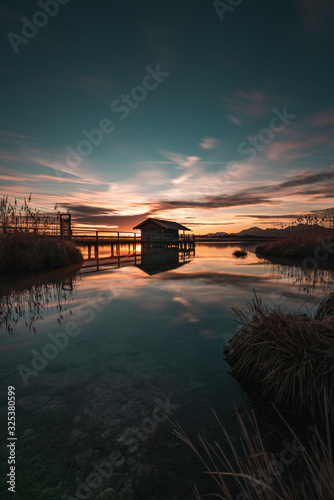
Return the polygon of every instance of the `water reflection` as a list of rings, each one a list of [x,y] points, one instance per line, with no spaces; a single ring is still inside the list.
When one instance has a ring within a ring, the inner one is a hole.
[[[180,252],[178,248],[163,249],[155,248],[143,248],[141,254],[141,263],[136,266],[150,276],[172,270],[180,267],[190,262],[194,255],[194,251]]]
[[[297,286],[299,291],[306,292],[308,295],[318,289],[325,293],[331,292],[333,288],[334,278],[334,269],[320,269],[312,270],[304,269],[301,265],[281,264],[275,264],[271,266],[271,272],[274,274],[281,274],[285,280],[295,286]]]
[[[18,460],[21,488],[30,493],[35,491],[36,484],[44,485],[40,498],[80,498],[82,491],[78,489],[95,470],[93,464],[105,463],[112,452],[119,452],[119,470],[85,497],[94,499],[107,488],[118,488],[117,480],[124,485],[123,498],[130,498],[125,487],[131,478],[139,478],[158,489],[144,494],[143,485],[137,480],[133,481],[134,498],[180,500],[191,497],[191,487],[202,476],[200,463],[171,434],[169,424],[153,420],[159,404],[172,405],[171,419],[180,423],[188,434],[206,434],[209,440],[220,439],[220,431],[214,427],[210,408],[214,407],[235,443],[239,432],[233,417],[234,404],[239,405],[243,397],[238,385],[227,375],[227,367],[222,358],[222,348],[238,328],[231,313],[231,306],[243,306],[253,297],[253,290],[272,306],[282,305],[284,309],[296,311],[305,303],[306,290],[302,290],[298,268],[275,266],[255,257],[255,244],[196,244],[196,257],[178,252],[145,252],[136,256],[127,248],[121,249],[121,255],[111,255],[111,248],[101,249],[100,270],[96,273],[97,263],[88,261],[84,264],[95,265],[79,277],[65,275],[38,281],[34,278],[2,286],[1,303],[9,324],[22,321],[22,329],[16,328],[17,335],[4,337],[1,344],[0,395],[5,402],[8,384],[17,388],[17,407],[20,414],[18,432],[22,445]],[[324,282],[330,282],[331,274],[318,274],[312,283],[315,301],[321,295]],[[32,328],[38,320],[38,335],[19,335],[32,322]],[[232,252],[246,247],[248,254],[243,260],[235,259]],[[24,304],[25,315],[20,316],[18,304]],[[21,379],[24,365],[28,385]],[[113,267],[109,269],[101,264],[109,261]],[[43,456],[43,469],[36,457]],[[146,475],[143,480],[143,461],[146,467]],[[5,463],[8,450],[4,450],[3,459]]]
[[[70,302],[73,297],[73,292],[78,266],[74,266],[63,270],[35,275],[28,275],[23,279],[15,275],[16,276],[2,278],[0,282],[0,328],[13,336],[17,324],[22,321],[30,333],[31,332],[36,333],[36,323],[44,319],[46,314],[56,311],[58,324],[61,324]]]

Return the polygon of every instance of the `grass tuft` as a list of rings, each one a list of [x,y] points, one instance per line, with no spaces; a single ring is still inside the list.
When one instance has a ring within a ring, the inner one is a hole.
[[[326,423],[327,437],[322,437],[315,426],[312,431],[310,440],[303,444],[288,423],[281,417],[288,433],[290,442],[284,441],[279,451],[269,452],[266,448],[254,412],[247,412],[246,416],[249,421],[249,426],[241,416],[240,411],[236,409],[236,415],[241,432],[240,447],[234,445],[216,413],[213,412],[227,440],[229,449],[223,449],[219,442],[209,443],[203,436],[198,435],[199,445],[194,443],[187,435],[179,424],[175,424],[174,434],[192,449],[204,466],[204,473],[211,477],[215,486],[215,491],[212,496],[226,500],[244,499],[257,500],[334,500],[334,472],[330,430],[328,419]],[[195,498],[200,500],[212,495],[201,496],[199,492],[195,487]],[[326,398],[323,405],[326,407]]]
[[[263,305],[256,296],[246,311],[242,309],[233,309],[241,328],[224,349],[225,358],[231,367],[229,373],[236,379],[249,395],[254,395],[259,403],[272,403],[280,410],[287,410],[298,418],[309,418],[325,422],[327,415],[323,407],[324,396],[328,403],[328,413],[330,421],[334,421],[334,293],[321,300],[315,315],[286,313],[280,310],[272,310]]]

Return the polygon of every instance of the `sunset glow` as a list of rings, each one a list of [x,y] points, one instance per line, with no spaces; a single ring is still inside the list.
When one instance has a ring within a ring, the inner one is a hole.
[[[295,216],[333,207],[333,147],[334,107],[332,94],[331,53],[333,6],[324,0],[315,8],[305,0],[282,3],[280,10],[262,1],[260,13],[246,2],[226,13],[223,22],[213,5],[198,3],[180,6],[178,16],[172,16],[169,4],[134,6],[129,14],[126,5],[118,5],[116,18],[112,7],[104,4],[98,24],[91,26],[92,7],[87,2],[80,5],[81,24],[75,26],[78,45],[72,43],[74,22],[79,14],[73,1],[62,7],[56,17],[26,45],[22,43],[15,55],[10,37],[2,43],[1,58],[5,70],[2,79],[2,117],[0,123],[0,179],[3,194],[21,199],[32,193],[33,204],[42,210],[51,210],[56,203],[62,211],[70,210],[77,225],[126,231],[148,217],[176,220],[189,226],[198,234],[217,231],[236,232],[251,226],[270,227],[292,220]],[[18,33],[22,28],[21,15],[32,16],[36,5],[26,1],[25,12],[19,12],[11,1],[1,14],[8,33]],[[88,53],[96,36],[107,31],[109,39],[95,48],[101,57],[79,58],[82,53]],[[262,30],[263,37],[253,35]]]

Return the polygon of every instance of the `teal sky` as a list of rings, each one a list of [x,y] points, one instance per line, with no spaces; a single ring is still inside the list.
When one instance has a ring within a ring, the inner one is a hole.
[[[301,213],[317,212],[334,206],[334,174],[333,147],[334,113],[333,90],[334,4],[328,0],[236,1],[217,2],[194,0],[162,2],[156,1],[57,0],[24,1],[13,0],[1,2],[1,63],[0,174],[2,193],[21,198],[32,193],[32,204],[44,210],[57,204],[65,211],[69,208],[79,224],[91,224],[128,230],[148,216],[176,220],[193,228],[198,233],[213,231],[236,231],[251,226],[269,227]]]

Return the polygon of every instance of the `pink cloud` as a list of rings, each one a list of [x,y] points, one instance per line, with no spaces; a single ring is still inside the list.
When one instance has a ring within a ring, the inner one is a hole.
[[[0,150],[0,161],[16,161],[20,162],[22,161],[22,157],[14,154],[10,152],[6,151]]]
[[[32,137],[27,135],[11,131],[7,130],[0,130],[0,136],[6,137],[6,141],[8,137],[9,138],[13,138],[26,139],[32,139]],[[1,137],[0,140],[2,140]]]
[[[307,32],[315,34],[325,34],[330,32],[334,18],[334,5],[332,0],[295,0],[295,2],[299,11],[305,28]]]
[[[320,144],[329,143],[329,138],[322,136],[317,137],[303,137],[299,139],[292,141],[274,141],[266,147],[266,155],[269,160],[274,161],[291,161],[300,158],[307,157],[315,153],[310,147]]]
[[[0,17],[7,20],[17,23],[19,23],[21,19],[22,16],[23,15],[17,12],[11,11],[8,9],[0,9]]]
[[[241,125],[242,121],[238,118],[237,117],[232,115],[228,115],[228,117],[227,118],[233,123],[237,125]]]
[[[334,109],[330,109],[318,113],[311,118],[311,124],[315,126],[323,127],[330,126],[334,126]]]
[[[291,142],[287,143],[283,142],[277,142],[275,141],[268,146],[266,151],[267,157],[270,161],[291,161],[303,157],[308,156],[308,153],[300,151],[301,143],[299,142]]]
[[[220,141],[218,139],[211,137],[204,137],[199,144],[200,147],[207,150],[212,149],[216,149],[218,146]]]
[[[256,91],[251,91],[247,92],[240,89],[230,93],[230,97],[225,98],[225,106],[228,110],[233,112],[237,114],[238,117],[232,116],[232,120],[235,123],[240,120],[238,115],[240,115],[252,118],[260,118],[267,113],[269,108],[267,96]]]

